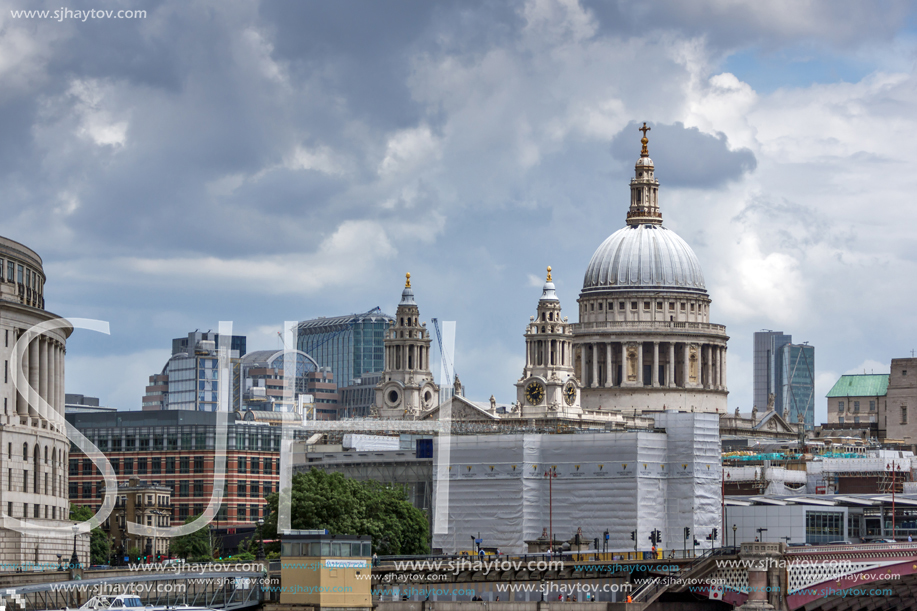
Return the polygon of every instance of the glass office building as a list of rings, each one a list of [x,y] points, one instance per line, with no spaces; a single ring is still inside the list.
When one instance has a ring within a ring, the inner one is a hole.
[[[806,344],[797,345],[789,343],[780,348],[779,371],[780,392],[778,394],[784,413],[782,414],[786,420],[792,423],[798,422],[799,414],[803,415],[806,431],[814,428],[814,376],[815,367],[814,346]]]
[[[781,369],[781,350],[783,346],[792,342],[792,336],[779,331],[772,331],[768,330],[754,333],[753,375],[753,401],[752,405],[762,412],[767,409],[769,394],[775,394],[775,411],[782,416],[783,412],[782,397],[779,391],[781,387],[781,381],[778,373]]]
[[[355,378],[360,378],[367,373],[380,372],[384,370],[384,331],[393,321],[392,317],[384,313],[377,307],[367,313],[325,318],[321,318],[300,322],[297,326],[296,348],[310,355],[321,367],[329,367],[339,388],[350,385]]]

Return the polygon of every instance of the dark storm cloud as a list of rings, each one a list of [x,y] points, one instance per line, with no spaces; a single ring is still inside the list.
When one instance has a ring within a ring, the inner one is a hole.
[[[678,186],[704,188],[721,186],[730,181],[739,179],[743,174],[754,171],[757,165],[755,156],[749,149],[729,150],[726,135],[719,133],[717,137],[703,133],[696,128],[685,128],[681,122],[670,125],[648,123],[652,130],[648,132],[650,156],[658,169],[657,178],[667,186]],[[639,153],[634,144],[638,123],[632,122],[612,139],[611,154],[627,165],[635,162]]]
[[[601,32],[619,36],[645,35],[655,31],[675,31],[687,36],[700,37],[715,48],[723,50],[759,45],[766,49],[772,49],[781,45],[815,41],[837,48],[855,48],[872,41],[886,40],[897,32],[913,9],[913,3],[903,0],[887,0],[865,3],[854,0],[821,0],[810,2],[734,2],[730,0],[713,0],[705,2],[685,2],[681,0],[662,0],[651,3],[597,0],[582,0],[581,4],[589,9],[599,22]]]

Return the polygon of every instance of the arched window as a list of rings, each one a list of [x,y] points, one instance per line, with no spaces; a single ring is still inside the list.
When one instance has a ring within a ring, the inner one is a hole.
[[[27,461],[28,459],[28,445],[27,443],[23,443],[23,460]]]
[[[45,446],[44,451],[44,463],[47,464],[48,464],[49,455],[47,446]]]

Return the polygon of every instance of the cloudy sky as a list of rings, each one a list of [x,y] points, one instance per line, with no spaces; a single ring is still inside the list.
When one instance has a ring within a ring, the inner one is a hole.
[[[110,320],[111,337],[78,332],[68,342],[67,391],[92,395],[122,409],[138,409],[147,376],[162,369],[172,338],[231,319],[253,349],[277,347],[282,321],[365,311],[377,306],[392,314],[409,270],[423,319],[457,320],[456,367],[472,398],[511,400],[524,357],[522,332],[537,303],[546,265],[552,265],[562,304],[573,321],[584,271],[597,245],[624,223],[629,181],[639,150],[638,122],[648,121],[665,223],[693,245],[704,269],[715,321],[728,329],[730,406],[750,410],[752,333],[761,329],[782,330],[816,346],[818,422],[824,417],[824,395],[842,372],[887,371],[889,361],[917,349],[917,243],[914,239],[917,146],[915,9],[910,2],[803,1],[603,2],[563,0],[430,2],[426,0],[277,2],[23,3],[16,0],[0,9],[0,233],[35,248],[45,260],[47,307],[59,315]],[[21,8],[62,8],[145,9],[144,19],[24,19],[11,14]]]

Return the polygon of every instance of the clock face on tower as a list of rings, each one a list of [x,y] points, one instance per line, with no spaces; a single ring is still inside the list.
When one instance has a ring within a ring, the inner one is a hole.
[[[543,386],[538,381],[533,381],[526,386],[525,393],[526,398],[532,405],[537,405],[545,398],[545,391]]]
[[[572,405],[576,402],[577,391],[575,385],[571,383],[564,388],[564,397],[565,401],[568,405]]]

